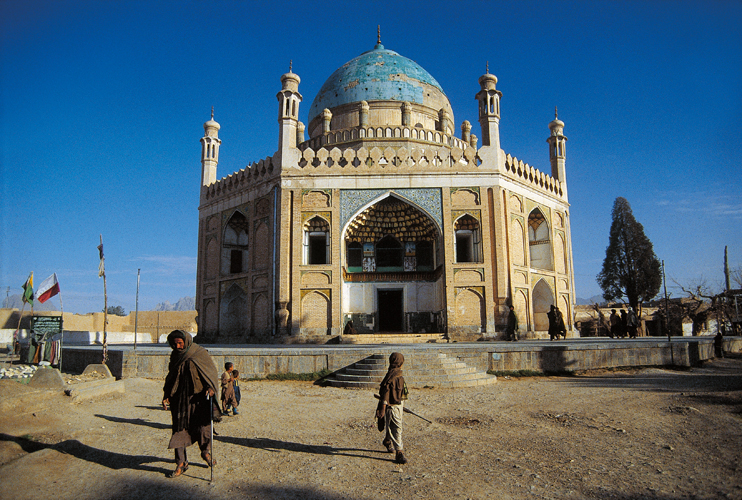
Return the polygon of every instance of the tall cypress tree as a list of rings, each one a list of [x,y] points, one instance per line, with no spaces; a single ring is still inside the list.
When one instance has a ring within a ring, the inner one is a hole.
[[[602,270],[596,278],[603,292],[604,300],[616,300],[625,297],[632,308],[637,311],[640,303],[653,298],[659,292],[661,284],[661,265],[653,250],[653,245],[644,232],[644,228],[634,217],[629,202],[625,198],[619,197],[614,202],[608,247]]]

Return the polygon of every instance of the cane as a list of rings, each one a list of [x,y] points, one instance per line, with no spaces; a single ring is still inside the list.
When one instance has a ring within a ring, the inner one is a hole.
[[[214,438],[213,403],[210,396],[207,391],[207,400],[209,403],[210,427],[210,442],[211,446],[210,461],[210,482],[213,482],[213,477],[214,455],[214,444],[213,446]]]

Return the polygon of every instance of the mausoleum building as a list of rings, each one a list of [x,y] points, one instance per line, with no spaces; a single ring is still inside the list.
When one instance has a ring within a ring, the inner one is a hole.
[[[481,141],[473,134],[471,122],[464,120],[457,127],[449,100],[435,78],[415,62],[379,44],[340,67],[327,80],[310,105],[307,125],[299,122],[300,77],[292,72],[282,75],[278,95],[278,141],[276,153],[224,178],[217,178],[220,125],[212,118],[204,124],[198,244],[197,307],[199,336],[215,342],[326,342],[341,334],[350,319],[357,333],[408,335],[439,333],[454,341],[503,338],[509,303],[516,307],[522,336],[547,337],[547,310],[556,304],[569,324],[574,304],[573,267],[566,176],[564,123],[556,117],[550,124],[543,157],[550,160],[551,173],[540,171],[502,150],[499,131],[501,92],[496,88],[497,78],[487,71],[472,91],[477,101]]]

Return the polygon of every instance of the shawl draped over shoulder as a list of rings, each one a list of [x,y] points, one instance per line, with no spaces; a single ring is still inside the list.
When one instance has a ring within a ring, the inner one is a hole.
[[[193,342],[192,336],[187,332],[180,330],[175,330],[168,335],[168,342],[173,350],[170,357],[169,368],[163,389],[164,395],[163,399],[169,399],[173,421],[173,433],[184,430],[193,431],[193,427],[201,424],[200,419],[194,419],[195,403],[194,396],[200,396],[210,387],[216,396],[219,385],[218,380],[218,374],[212,358],[204,348]],[[175,338],[183,339],[185,345],[183,349],[175,349]],[[208,423],[208,412],[206,418]]]
[[[394,405],[401,403],[404,398],[404,389],[405,383],[401,368],[404,362],[404,356],[400,353],[396,352],[391,354],[389,361],[389,366],[388,371],[380,385],[379,402],[379,408],[383,407],[384,402]]]

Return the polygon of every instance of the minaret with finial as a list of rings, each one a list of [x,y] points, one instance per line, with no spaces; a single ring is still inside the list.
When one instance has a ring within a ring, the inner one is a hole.
[[[486,73],[479,78],[480,90],[475,97],[479,102],[479,120],[481,127],[482,139],[482,147],[492,147],[499,155],[500,145],[499,130],[500,108],[500,101],[502,93],[496,89],[497,77],[489,72],[489,66],[487,61],[486,69]]]
[[[298,91],[300,80],[299,76],[292,71],[292,61],[290,61],[289,72],[281,76],[282,89],[277,95],[279,106],[278,123],[279,121],[279,153],[283,153],[288,149],[296,148],[297,144],[297,129],[298,123],[299,105],[302,100],[302,96]]]
[[[563,134],[564,122],[558,119],[558,113],[556,105],[555,108],[555,119],[548,125],[551,132],[547,141],[549,145],[551,169],[551,173],[552,177],[560,181],[562,184],[563,189],[566,195],[566,172],[565,168],[566,156],[566,143],[567,139]]]
[[[201,158],[202,168],[202,186],[207,186],[213,184],[217,179],[217,167],[219,155],[219,149],[221,141],[218,137],[218,132],[221,126],[214,119],[214,109],[212,105],[211,114],[211,119],[203,124],[205,133],[200,140],[202,147],[202,154]]]

